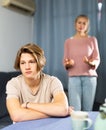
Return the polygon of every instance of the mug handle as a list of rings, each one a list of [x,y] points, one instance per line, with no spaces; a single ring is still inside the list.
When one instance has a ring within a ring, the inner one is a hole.
[[[83,128],[85,129],[83,130],[88,129],[90,128],[92,124],[92,120],[88,118],[84,120],[88,123],[86,124],[88,124],[87,127]]]

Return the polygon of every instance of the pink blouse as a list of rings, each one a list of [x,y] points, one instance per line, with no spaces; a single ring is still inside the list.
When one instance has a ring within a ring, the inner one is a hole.
[[[96,70],[98,67],[100,63],[100,56],[99,52],[98,45],[96,37],[94,37],[88,36],[90,37],[82,38],[74,38],[72,37],[68,39],[66,39],[64,46],[64,56],[63,60],[68,59],[73,59],[74,61],[74,66],[69,69],[68,70],[68,75],[71,76],[97,76],[97,74]],[[84,63],[83,59],[85,55],[88,59],[93,59],[93,60],[95,64],[95,68],[93,68],[89,65],[85,63]]]

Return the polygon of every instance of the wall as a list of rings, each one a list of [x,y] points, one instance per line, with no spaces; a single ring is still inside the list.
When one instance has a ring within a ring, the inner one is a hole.
[[[12,71],[14,70],[13,66],[17,50],[19,49],[21,45],[25,44],[32,41],[33,37],[33,16],[28,16],[21,14],[18,13],[0,6],[0,71]]]

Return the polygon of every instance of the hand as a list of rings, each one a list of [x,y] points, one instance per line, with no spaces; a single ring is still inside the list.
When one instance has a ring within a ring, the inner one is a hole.
[[[85,55],[83,59],[83,61],[88,64],[89,64],[89,61],[87,57]]]
[[[73,59],[69,60],[70,59],[65,59],[65,68],[67,69],[71,68],[74,64],[74,60]]]
[[[22,108],[26,108],[27,110],[28,106],[28,104],[31,102],[25,102],[27,103],[23,103],[21,106]]]
[[[94,65],[93,61],[88,60],[88,59],[85,55],[84,57],[84,62],[93,67],[95,67],[95,63]]]
[[[70,114],[74,111],[74,107],[70,106],[69,106],[68,110],[69,108],[69,115],[72,115]]]
[[[24,103],[20,106],[23,108],[26,108],[26,103]]]

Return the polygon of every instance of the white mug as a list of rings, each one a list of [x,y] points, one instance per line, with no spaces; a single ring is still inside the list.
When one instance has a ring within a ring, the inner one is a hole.
[[[71,113],[71,117],[72,125],[73,130],[86,130],[90,128],[92,124],[92,120],[88,117],[88,113],[83,111],[74,111]]]

